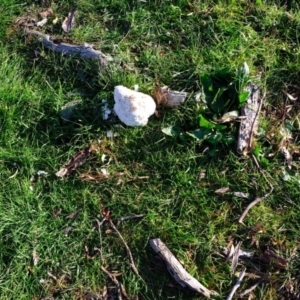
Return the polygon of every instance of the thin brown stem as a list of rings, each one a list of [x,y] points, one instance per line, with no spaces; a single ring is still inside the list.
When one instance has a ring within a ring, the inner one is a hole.
[[[135,274],[139,276],[139,274],[134,262],[132,254],[129,247],[128,246],[126,242],[123,237],[114,224],[110,218],[109,221],[109,222],[111,226],[118,235],[123,243],[127,251],[130,261],[130,265],[133,270]]]
[[[113,274],[112,274],[106,269],[102,266],[101,265],[101,270],[111,279],[116,286],[117,288],[118,296],[118,300],[122,300],[122,297],[121,286],[118,280],[117,280]]]

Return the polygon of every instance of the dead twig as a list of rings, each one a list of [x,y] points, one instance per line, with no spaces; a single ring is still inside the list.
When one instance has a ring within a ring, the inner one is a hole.
[[[106,269],[102,266],[101,265],[101,270],[111,279],[116,286],[117,288],[118,300],[122,300],[121,284],[119,282],[115,277],[113,274],[112,274]]]
[[[253,285],[249,288],[245,290],[241,293],[237,295],[240,298],[244,297],[246,295],[251,292],[260,284],[266,279],[267,275],[266,275],[263,277]]]
[[[134,215],[121,217],[117,219],[117,227],[121,222],[133,219],[142,218],[145,216],[142,214],[138,215]]]
[[[251,208],[268,197],[272,194],[274,188],[273,186],[270,182],[266,177],[264,173],[259,166],[259,169],[270,187],[270,191],[268,193],[261,197],[258,197],[249,204],[244,211],[240,217],[238,221],[239,223],[243,223],[243,221],[246,216]]]
[[[131,251],[123,237],[114,224],[110,218],[109,220],[108,220],[111,226],[118,235],[121,240],[123,243],[127,251],[130,261],[130,265],[135,274],[139,276],[139,273],[135,265]]]
[[[238,279],[236,283],[233,287],[230,293],[226,299],[227,300],[231,300],[233,297],[236,291],[240,286],[243,279],[245,275],[246,269],[246,267],[244,267],[240,274]]]

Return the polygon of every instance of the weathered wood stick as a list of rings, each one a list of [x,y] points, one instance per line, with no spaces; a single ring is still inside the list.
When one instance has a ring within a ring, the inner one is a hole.
[[[200,293],[208,298],[212,295],[217,295],[217,293],[209,290],[205,287],[196,279],[187,272],[176,258],[162,241],[158,238],[149,240],[150,245],[155,252],[158,253],[163,260],[166,264],[167,269],[171,275],[175,280],[177,282],[183,287],[188,287]]]
[[[45,47],[55,52],[60,53],[63,55],[70,56],[75,56],[79,57],[83,59],[97,59],[100,61],[100,65],[107,65],[107,61],[111,59],[98,50],[93,49],[92,45],[87,44],[79,45],[73,45],[65,43],[54,43],[51,39],[50,35],[47,35],[35,30],[31,30],[25,29],[25,33],[32,34],[36,35]]]
[[[245,118],[241,120],[239,133],[238,137],[237,150],[240,153],[247,154],[250,149],[251,151],[252,144],[252,140],[253,136],[256,132],[258,127],[258,116],[260,112],[262,103],[263,102],[263,98],[260,99],[260,91],[258,86],[252,84],[247,87],[247,91],[250,93],[245,103],[241,109],[241,115],[245,117]]]

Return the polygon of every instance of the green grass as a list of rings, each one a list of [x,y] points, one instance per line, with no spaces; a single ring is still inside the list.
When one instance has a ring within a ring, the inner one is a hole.
[[[299,273],[299,183],[283,181],[280,176],[285,165],[284,158],[278,151],[279,131],[283,119],[293,120],[299,113],[299,100],[285,104],[293,106],[290,114],[282,119],[286,97],[282,90],[293,94],[292,85],[299,86],[299,42],[300,14],[297,0],[285,6],[284,1],[158,1],[92,0],[58,1],[51,7],[61,22],[71,7],[78,10],[76,25],[69,34],[61,34],[60,23],[54,25],[50,22],[41,30],[72,43],[90,43],[115,59],[99,71],[95,63],[62,57],[45,49],[33,38],[28,37],[15,23],[16,18],[28,14],[33,16],[48,7],[46,1],[29,1],[3,0],[0,4],[0,199],[0,299],[41,299],[51,295],[61,299],[82,299],[85,292],[101,294],[108,279],[100,268],[100,264],[123,273],[120,279],[131,299],[200,299],[204,299],[197,294],[180,288],[159,264],[148,243],[151,237],[160,237],[191,274],[210,289],[219,292],[221,300],[226,297],[237,279],[230,275],[230,265],[217,254],[222,246],[226,246],[230,236],[243,242],[242,248],[258,252],[268,247],[287,259],[292,258],[286,271],[276,272],[270,268],[271,280],[259,286],[253,293],[256,299],[288,299],[287,283],[293,285],[295,296],[299,291],[298,277]],[[249,201],[228,194],[218,195],[213,192],[222,187],[229,186],[231,190],[260,195],[267,193],[269,187],[251,159],[236,154],[235,145],[219,147],[218,154],[212,158],[204,151],[206,146],[192,139],[181,140],[164,135],[160,130],[177,122],[187,128],[194,127],[201,108],[194,98],[201,89],[200,75],[227,68],[234,72],[247,61],[253,81],[260,74],[260,85],[267,93],[261,116],[261,128],[265,132],[256,139],[262,146],[262,154],[273,153],[264,169],[270,174],[274,190],[271,196],[252,209],[245,220],[245,226],[236,222]],[[120,84],[131,88],[138,83],[141,91],[150,93],[158,84],[189,92],[188,101],[179,109],[162,111],[160,120],[152,116],[147,126],[142,128],[119,127],[117,138],[106,139],[106,131],[113,126],[103,121],[100,112],[102,98],[113,104],[113,87]],[[131,249],[143,282],[131,271],[125,248],[116,234],[105,234],[106,224],[102,231],[103,263],[97,255],[94,259],[85,258],[85,245],[94,254],[93,248],[101,246],[95,220],[101,218],[100,207],[110,207],[114,218],[132,214],[145,214],[144,219],[124,222],[118,227]],[[55,174],[73,155],[91,143],[96,144],[101,139],[100,151],[69,177],[59,181]],[[104,153],[112,159],[108,167],[109,173],[124,172],[128,175],[110,177],[99,183],[82,181],[78,175],[100,170],[103,165],[101,158]],[[60,109],[71,100],[82,100],[73,121],[64,125],[60,118]],[[263,223],[263,231],[257,235],[258,245],[251,245],[250,229],[259,222]],[[298,131],[294,129],[291,147],[299,148]],[[300,170],[296,152],[291,171]],[[32,257],[33,250],[39,254],[39,262],[34,267]],[[76,210],[80,210],[74,220],[65,218]],[[39,170],[48,171],[47,177],[36,175]],[[206,177],[199,181],[199,172],[206,170]],[[252,281],[245,281],[241,289],[248,288]],[[69,227],[73,227],[68,236],[64,232]],[[57,277],[58,281],[50,278],[48,272]],[[39,51],[41,55],[36,57],[33,50]],[[53,216],[61,208],[61,214]]]

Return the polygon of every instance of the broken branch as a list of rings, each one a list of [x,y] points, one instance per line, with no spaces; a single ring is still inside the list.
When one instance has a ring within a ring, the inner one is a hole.
[[[196,279],[187,272],[176,258],[163,242],[158,238],[156,239],[152,239],[149,241],[150,245],[155,252],[158,253],[163,260],[166,264],[167,269],[176,282],[180,284],[183,287],[188,287],[200,293],[208,298],[212,295],[217,295],[217,293],[209,290],[204,286]]]
[[[101,66],[106,65],[109,58],[101,52],[97,50],[93,49],[92,45],[86,44],[86,43],[82,45],[73,45],[65,43],[57,43],[57,44],[51,39],[50,35],[46,35],[42,33],[35,30],[31,30],[25,29],[26,33],[36,35],[45,47],[55,52],[60,53],[63,55],[70,56],[75,56],[79,57],[83,59],[98,59],[100,63]]]

